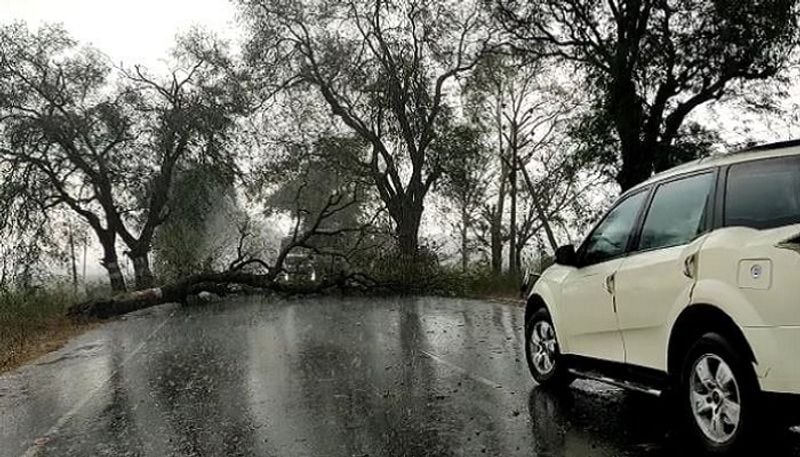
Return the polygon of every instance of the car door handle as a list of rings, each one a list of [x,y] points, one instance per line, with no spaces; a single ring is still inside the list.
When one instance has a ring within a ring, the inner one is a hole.
[[[695,279],[697,270],[697,253],[692,253],[684,259],[683,268],[683,275],[690,279]]]
[[[611,273],[613,274],[607,276],[605,279],[605,285],[604,283],[605,288],[608,293],[613,295],[614,293],[615,279],[615,273]]]

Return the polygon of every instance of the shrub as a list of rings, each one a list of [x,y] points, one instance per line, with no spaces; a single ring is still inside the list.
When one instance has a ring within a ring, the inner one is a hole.
[[[406,258],[393,249],[383,251],[381,255],[377,256],[366,273],[391,292],[405,294],[426,294],[450,296],[473,297],[517,298],[519,295],[520,281],[518,276],[506,273],[495,275],[488,266],[479,265],[464,271],[457,265],[441,265],[434,250],[423,246],[413,258]]]
[[[6,290],[0,291],[0,370],[13,364],[26,354],[31,347],[54,336],[74,328],[75,324],[65,317],[65,309],[74,301],[75,297],[72,292],[67,292],[68,287],[56,287],[52,289],[34,288],[23,290]]]

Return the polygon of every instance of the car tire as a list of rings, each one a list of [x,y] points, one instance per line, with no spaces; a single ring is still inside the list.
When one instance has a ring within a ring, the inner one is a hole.
[[[683,435],[690,447],[707,455],[737,455],[747,450],[757,432],[759,421],[758,384],[752,364],[723,336],[714,332],[704,334],[691,346],[682,364],[679,385],[676,390]]]
[[[560,388],[567,387],[575,378],[570,374],[561,354],[552,320],[546,309],[540,309],[531,316],[526,324],[525,331],[525,350],[528,367],[535,381],[544,388]]]

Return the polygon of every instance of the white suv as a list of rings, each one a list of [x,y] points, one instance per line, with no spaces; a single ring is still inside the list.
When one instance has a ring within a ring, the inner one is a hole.
[[[525,318],[526,351],[529,368],[539,385],[566,386],[576,377],[590,378],[656,394],[669,391],[679,409],[685,431],[706,453],[723,454],[742,448],[766,420],[776,418],[777,411],[790,412],[800,391],[800,141],[762,146],[738,153],[696,161],[664,172],[623,194],[577,249],[564,245],[556,253],[556,263],[542,274],[528,297]]]

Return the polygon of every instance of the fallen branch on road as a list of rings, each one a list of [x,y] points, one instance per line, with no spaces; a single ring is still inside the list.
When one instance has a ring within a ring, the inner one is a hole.
[[[269,274],[254,274],[253,273],[229,272],[197,274],[175,283],[156,288],[139,291],[104,299],[93,300],[77,304],[68,309],[67,314],[72,317],[91,317],[104,319],[167,303],[186,303],[189,297],[206,291],[220,296],[224,296],[235,292],[235,286],[245,286],[266,292],[273,292],[288,295],[303,295],[320,293],[333,289],[367,290],[375,286],[375,282],[363,274],[353,273],[314,283],[305,283],[297,284],[278,281]]]
[[[375,281],[360,273],[343,273],[319,282],[297,284],[280,281],[280,275],[285,272],[284,263],[291,251],[299,248],[310,249],[315,248],[310,242],[314,237],[329,236],[344,230],[364,231],[370,224],[351,229],[327,230],[322,226],[328,219],[357,203],[355,197],[348,199],[346,194],[337,192],[330,196],[320,210],[310,218],[308,212],[298,205],[293,215],[296,223],[288,243],[279,251],[273,266],[247,253],[242,249],[248,233],[248,226],[241,227],[237,250],[237,258],[231,263],[226,271],[195,274],[171,284],[108,298],[93,300],[77,304],[68,309],[67,314],[73,317],[107,318],[166,303],[186,303],[189,297],[206,291],[221,296],[234,292],[237,287],[248,287],[266,292],[274,292],[291,295],[320,293],[332,289],[365,289],[375,285]],[[307,229],[301,230],[302,220],[307,220]],[[298,203],[302,186],[295,199]]]

